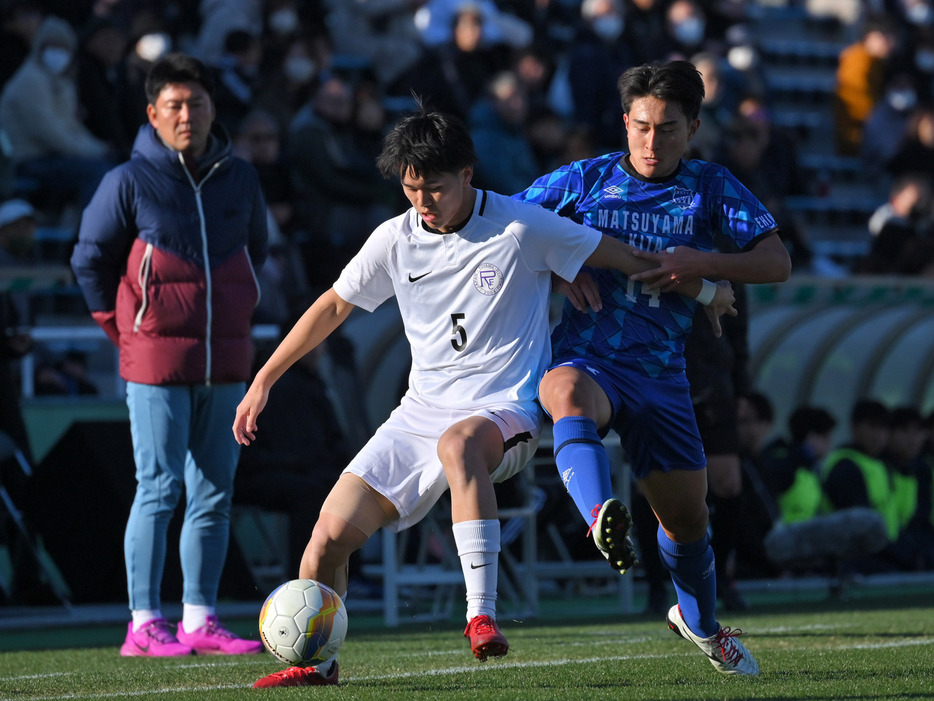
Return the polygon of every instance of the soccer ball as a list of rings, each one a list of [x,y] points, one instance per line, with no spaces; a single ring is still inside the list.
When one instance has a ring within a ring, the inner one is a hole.
[[[347,614],[343,602],[334,590],[327,586],[311,579],[297,579],[286,582],[275,589],[264,602],[259,617],[259,629],[261,638],[267,650],[283,663],[298,666],[309,666],[321,663],[335,655],[345,639],[347,630]]]

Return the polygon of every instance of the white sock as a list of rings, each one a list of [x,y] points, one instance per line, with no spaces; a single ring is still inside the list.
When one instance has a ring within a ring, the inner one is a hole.
[[[487,615],[495,619],[496,611],[498,565],[498,554],[500,550],[500,522],[496,519],[486,519],[461,522],[453,524],[453,533],[465,580],[467,605],[467,621],[479,615]]]
[[[317,665],[314,665],[314,669],[320,674],[325,677],[329,676],[332,670],[332,666],[336,661],[337,657],[338,656],[334,655],[324,662]]]
[[[144,625],[152,620],[162,618],[162,612],[158,609],[154,609],[152,610],[135,610],[131,611],[133,626],[133,631],[136,632]]]
[[[183,605],[183,614],[182,627],[186,633],[191,633],[206,625],[208,617],[215,614],[215,608],[211,606],[201,605],[196,605],[185,603]]]

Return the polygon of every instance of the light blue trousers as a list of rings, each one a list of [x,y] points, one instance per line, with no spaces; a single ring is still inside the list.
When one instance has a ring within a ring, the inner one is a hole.
[[[130,610],[159,609],[161,605],[161,585],[166,555],[168,526],[182,493],[187,497],[179,546],[180,560],[183,577],[183,603],[216,606],[218,587],[228,548],[230,515],[234,478],[240,447],[231,433],[236,408],[245,393],[245,384],[157,386],[127,382],[127,399],[136,468],[137,489],[127,524],[124,545]]]

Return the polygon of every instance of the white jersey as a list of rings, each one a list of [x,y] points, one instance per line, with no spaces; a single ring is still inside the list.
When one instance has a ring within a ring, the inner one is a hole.
[[[551,360],[548,309],[552,272],[571,281],[600,242],[601,233],[534,205],[528,205],[488,191],[478,191],[473,213],[461,230],[445,234],[425,230],[414,207],[378,227],[342,272],[333,289],[343,299],[370,312],[395,294],[413,357],[407,394],[434,406],[468,410],[508,402],[527,402],[536,399],[538,382]]]

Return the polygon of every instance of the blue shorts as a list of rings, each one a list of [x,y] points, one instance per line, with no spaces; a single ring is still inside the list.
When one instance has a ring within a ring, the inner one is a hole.
[[[638,479],[646,477],[651,470],[697,470],[706,468],[706,458],[698,429],[687,380],[684,375],[655,378],[650,378],[636,370],[587,358],[560,362],[553,367],[571,366],[588,375],[601,387],[611,403],[613,414],[608,426],[600,428],[603,436],[612,428],[618,433],[633,475]]]

